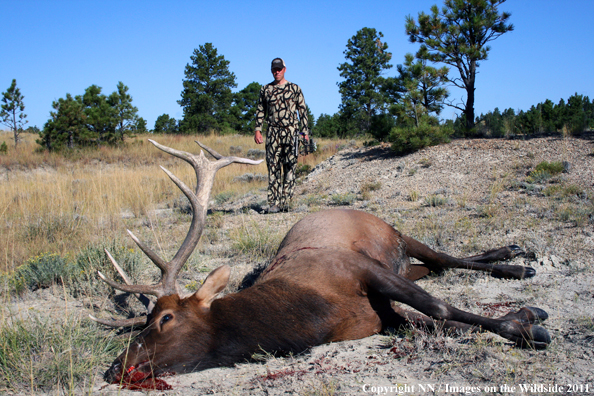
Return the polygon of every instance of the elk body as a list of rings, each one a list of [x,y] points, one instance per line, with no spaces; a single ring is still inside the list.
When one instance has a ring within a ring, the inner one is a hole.
[[[233,162],[252,164],[256,162],[234,157],[224,157],[202,145],[217,161],[208,161],[202,153],[198,157],[153,143],[159,148],[192,164],[197,172],[198,186],[195,194],[172,174],[167,173],[189,198],[195,211],[189,233],[175,257],[168,264],[134,237],[135,242],[162,271],[162,281],[156,286],[139,286],[118,284],[100,275],[108,284],[123,291],[156,295],[158,299],[146,319],[111,322],[95,319],[109,325],[127,325],[146,321],[146,327],[129,347],[114,362],[104,376],[108,382],[129,382],[143,380],[165,373],[181,373],[228,365],[248,359],[256,352],[299,352],[323,343],[364,338],[387,328],[412,323],[432,327],[437,319],[442,327],[463,331],[490,331],[510,340],[522,347],[545,348],[550,342],[550,336],[544,328],[535,324],[548,318],[546,312],[538,308],[526,307],[497,319],[484,317],[459,310],[430,295],[414,283],[416,279],[443,268],[462,268],[487,271],[497,276],[518,279],[534,276],[533,268],[490,263],[511,258],[523,252],[516,246],[499,248],[480,255],[460,259],[436,252],[420,242],[403,235],[375,216],[355,210],[327,210],[308,215],[293,226],[282,242],[275,257],[252,287],[215,299],[229,281],[230,267],[223,266],[211,272],[200,289],[189,297],[180,297],[175,278],[199,240],[206,214],[206,205],[216,170]],[[400,302],[415,308],[420,314],[394,306],[392,302]],[[420,260],[423,264],[410,264],[410,256]]]

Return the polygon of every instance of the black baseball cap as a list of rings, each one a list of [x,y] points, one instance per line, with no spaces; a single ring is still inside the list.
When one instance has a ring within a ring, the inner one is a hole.
[[[274,58],[271,64],[271,69],[273,69],[277,68],[282,69],[286,67],[283,59],[281,58]]]

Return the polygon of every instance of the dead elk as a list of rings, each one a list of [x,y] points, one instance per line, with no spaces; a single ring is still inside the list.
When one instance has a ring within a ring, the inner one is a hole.
[[[510,340],[521,347],[544,348],[551,342],[547,330],[536,324],[548,318],[546,312],[529,306],[499,318],[488,318],[459,310],[430,295],[412,281],[431,272],[446,268],[462,268],[486,271],[500,277],[521,279],[535,275],[533,268],[490,263],[511,258],[523,252],[516,246],[503,247],[475,256],[460,259],[436,252],[420,242],[403,235],[375,216],[355,210],[327,210],[308,215],[293,226],[282,242],[275,257],[253,286],[215,300],[229,280],[230,268],[224,265],[211,272],[200,289],[189,297],[181,297],[175,279],[198,242],[203,229],[209,197],[216,171],[232,163],[255,164],[259,162],[235,157],[224,157],[202,145],[217,161],[207,160],[202,151],[196,155],[172,149],[151,141],[158,148],[191,164],[195,168],[198,184],[195,193],[166,169],[168,175],[190,200],[193,210],[193,217],[188,234],[172,261],[166,262],[130,233],[138,246],[162,272],[161,282],[151,286],[131,285],[121,270],[126,284],[119,284],[99,274],[104,281],[116,289],[136,294],[148,301],[144,294],[157,296],[156,304],[149,306],[149,317],[118,321],[95,320],[108,325],[119,326],[146,323],[146,327],[129,347],[114,362],[105,375],[106,381],[127,383],[149,381],[162,374],[190,372],[244,361],[258,351],[297,353],[319,344],[368,337],[387,327],[397,327],[408,322],[432,326],[437,319],[442,326],[456,330],[490,331]],[[392,301],[405,303],[423,314],[415,313],[393,306]],[[410,264],[410,256],[418,259],[423,264]]]

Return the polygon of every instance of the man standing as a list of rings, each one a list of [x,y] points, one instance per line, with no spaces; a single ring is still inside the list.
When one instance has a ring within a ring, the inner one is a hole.
[[[257,144],[262,144],[264,140],[261,133],[265,117],[268,124],[266,143],[266,159],[269,179],[268,192],[269,213],[275,213],[288,210],[289,202],[292,196],[295,182],[295,172],[298,156],[299,123],[301,123],[301,133],[308,139],[308,126],[307,109],[302,92],[298,85],[288,82],[285,78],[286,65],[281,58],[276,58],[272,61],[271,70],[275,81],[262,87],[260,93],[257,109],[255,134],[254,139]]]

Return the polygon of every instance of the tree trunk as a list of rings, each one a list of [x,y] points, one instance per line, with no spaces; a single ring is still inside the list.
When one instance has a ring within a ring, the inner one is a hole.
[[[19,136],[18,126],[16,118],[16,110],[13,110],[12,115],[13,116],[12,125],[14,133],[15,150],[19,149],[18,148],[18,144]]]
[[[470,64],[469,73],[468,79],[465,81],[465,85],[467,93],[467,99],[465,107],[464,113],[466,120],[466,129],[470,130],[474,128],[475,122],[474,108],[475,96],[475,87],[476,65],[476,61],[472,60]]]

